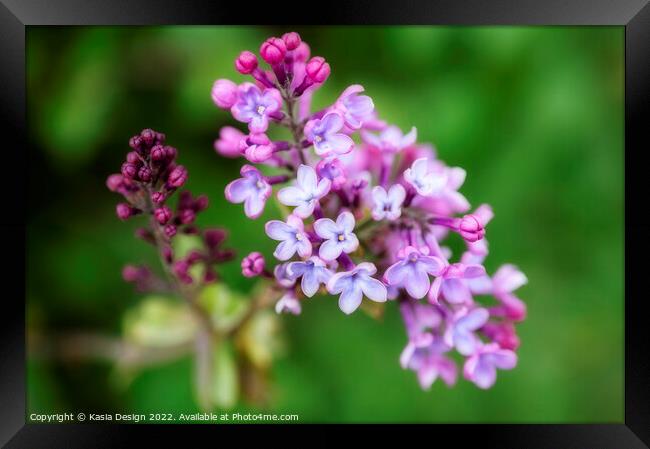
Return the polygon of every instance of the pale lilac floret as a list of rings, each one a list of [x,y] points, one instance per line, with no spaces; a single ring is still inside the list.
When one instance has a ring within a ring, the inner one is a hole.
[[[250,218],[257,218],[263,211],[266,201],[272,193],[272,188],[258,169],[249,165],[244,165],[240,172],[243,177],[233,181],[226,186],[225,191],[225,196],[228,201],[234,203],[244,203],[244,208],[246,216]]]
[[[347,211],[340,214],[335,222],[328,218],[324,218],[317,220],[314,224],[314,230],[318,236],[325,240],[321,245],[319,250],[319,254],[321,258],[327,261],[331,261],[337,259],[343,252],[350,253],[354,251],[358,248],[359,242],[357,237],[353,232],[355,225],[354,215]]]
[[[509,370],[514,368],[517,363],[517,356],[513,351],[505,349],[501,349],[497,343],[490,343],[480,347],[475,353],[466,360],[464,367],[464,377],[483,389],[489,388],[496,382],[497,369]]]
[[[345,184],[347,180],[345,167],[339,158],[330,158],[328,159],[323,159],[316,165],[316,170],[321,178],[325,178],[330,180],[333,189],[340,189]]]
[[[398,252],[399,261],[389,267],[384,274],[384,278],[388,285],[405,288],[410,297],[417,299],[421,299],[426,295],[431,286],[429,275],[438,276],[442,273],[445,268],[445,261],[438,257],[428,255],[428,248],[424,247],[420,249],[410,246],[408,246]]]
[[[404,188],[401,184],[395,184],[389,188],[388,192],[381,186],[374,187],[372,191],[372,195],[374,207],[372,211],[373,219],[378,221],[385,218],[390,221],[394,221],[401,216],[401,207],[406,196],[406,192]]]
[[[318,182],[316,172],[312,167],[306,165],[302,165],[298,168],[296,185],[283,188],[278,192],[278,198],[281,203],[288,206],[295,206],[294,214],[304,219],[311,216],[319,199],[323,197],[329,192],[331,185],[331,181],[325,177]]]
[[[485,269],[482,265],[476,264],[471,264],[455,263],[446,266],[434,281],[429,292],[429,301],[433,303],[437,303],[441,293],[445,300],[453,304],[471,304],[473,300],[471,291],[467,281],[474,278],[479,278],[485,275]]]
[[[373,147],[385,153],[396,153],[414,144],[417,138],[417,131],[415,127],[412,127],[410,131],[405,136],[397,126],[389,126],[378,135],[362,130],[361,135],[364,142]]]
[[[280,92],[276,89],[272,88],[268,88],[262,91],[255,85],[251,83],[243,83],[238,90],[238,99],[231,109],[234,118],[241,122],[247,123],[250,131],[254,133],[261,133],[266,131],[268,127],[269,118],[279,113],[282,105],[282,100]]]
[[[305,135],[308,141],[313,143],[315,151],[319,156],[342,155],[350,152],[354,146],[354,141],[347,135],[340,132],[344,125],[344,121],[340,114],[336,113],[328,113],[321,119],[310,120],[305,126]]]
[[[327,284],[333,273],[327,268],[325,264],[320,258],[314,256],[305,261],[292,262],[288,265],[287,270],[289,277],[296,279],[301,276],[301,288],[303,292],[307,297],[311,297],[318,291],[320,284]]]
[[[474,332],[484,326],[489,318],[489,312],[483,308],[477,308],[470,311],[465,308],[461,308],[454,316],[450,323],[448,323],[444,336],[445,343],[450,347],[455,347],[458,352],[463,355],[468,356],[474,353],[480,343],[480,341]]]
[[[284,313],[288,313],[298,315],[301,313],[301,306],[300,302],[296,297],[293,291],[289,291],[279,299],[275,306],[275,311],[279,314]]]
[[[384,284],[378,280],[371,277],[376,271],[375,264],[364,262],[359,264],[350,271],[336,273],[330,279],[327,284],[327,289],[330,294],[340,294],[339,301],[339,307],[345,314],[350,314],[356,310],[361,304],[364,295],[371,300],[378,302],[385,302],[387,299],[387,290]]]
[[[339,112],[343,116],[346,126],[354,130],[361,128],[365,122],[374,118],[373,114],[374,106],[372,99],[368,96],[359,94],[365,90],[362,85],[352,85],[346,88],[334,104],[333,109]]]
[[[507,317],[514,320],[519,321],[524,319],[526,315],[526,305],[518,298],[512,292],[527,283],[527,278],[515,265],[507,264],[499,268],[492,278],[493,291],[493,295],[501,302],[503,310],[503,314]]]
[[[312,252],[312,245],[307,234],[304,231],[304,225],[301,219],[294,215],[289,215],[287,219],[286,223],[278,220],[272,220],[266,223],[265,228],[266,234],[271,238],[280,242],[273,254],[279,260],[285,261],[293,257],[295,253],[304,258],[311,256]]]
[[[440,192],[445,186],[447,182],[447,176],[443,173],[429,170],[429,163],[427,158],[418,158],[409,168],[404,171],[404,178],[416,191],[419,195],[428,196]]]
[[[416,348],[408,359],[407,364],[402,367],[416,372],[421,388],[428,390],[439,376],[448,386],[455,385],[457,377],[457,368],[455,362],[442,354],[450,350],[441,342],[437,340],[426,346]]]
[[[442,321],[442,316],[432,305],[409,301],[405,301],[400,304],[400,309],[404,322],[409,340],[400,357],[400,363],[404,369],[407,367],[411,358],[417,349],[429,346],[433,343],[434,337],[432,330],[438,327]]]
[[[287,268],[290,263],[283,263],[276,265],[273,273],[278,284],[283,287],[287,288],[295,286],[295,278],[291,278],[288,273]]]

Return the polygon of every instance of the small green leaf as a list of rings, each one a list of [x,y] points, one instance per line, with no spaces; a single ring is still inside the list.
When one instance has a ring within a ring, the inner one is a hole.
[[[239,383],[238,374],[234,351],[230,344],[222,342],[216,346],[214,352],[212,382],[212,400],[215,406],[221,408],[231,408],[236,404],[239,394]]]
[[[183,303],[159,296],[148,296],[139,305],[125,314],[123,330],[125,338],[131,342],[145,346],[173,346],[189,342],[194,338],[197,328],[197,321],[187,306]]]

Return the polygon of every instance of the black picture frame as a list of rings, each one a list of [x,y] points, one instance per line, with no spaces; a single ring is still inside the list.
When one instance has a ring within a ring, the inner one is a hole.
[[[134,431],[151,426],[71,424],[48,425],[26,424],[25,335],[24,278],[27,199],[25,193],[29,167],[26,153],[25,28],[32,25],[148,25],[163,24],[280,23],[329,24],[536,25],[619,25],[625,27],[625,362],[625,422],[616,424],[470,425],[467,429],[452,425],[435,425],[436,441],[454,438],[479,438],[483,446],[541,448],[640,448],[650,446],[650,327],[646,323],[643,267],[647,260],[650,225],[643,212],[648,181],[643,161],[650,104],[650,7],[647,0],[528,0],[360,1],[341,3],[313,15],[305,2],[268,4],[266,8],[253,7],[244,3],[189,0],[0,0],[0,125],[4,142],[4,185],[10,188],[4,199],[1,227],[5,240],[3,279],[6,291],[0,314],[2,318],[0,348],[0,444],[8,443],[7,447],[112,447],[128,443]],[[166,435],[169,428],[182,427],[210,435],[215,426],[155,426],[156,431]],[[275,4],[281,10],[271,14]]]

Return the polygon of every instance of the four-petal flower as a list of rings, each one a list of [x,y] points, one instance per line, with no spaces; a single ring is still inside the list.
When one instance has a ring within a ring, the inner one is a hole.
[[[305,261],[292,262],[288,265],[287,270],[290,277],[294,279],[301,277],[301,288],[304,294],[308,297],[312,297],[318,290],[320,284],[326,284],[333,274],[326,266],[324,262],[319,258],[314,256]]]
[[[353,232],[355,224],[354,216],[347,211],[340,214],[335,222],[328,218],[324,218],[317,220],[314,224],[314,229],[317,235],[326,240],[320,245],[319,254],[321,258],[327,261],[331,261],[336,259],[340,256],[342,252],[350,253],[356,250],[359,244],[358,238]]]
[[[399,261],[389,267],[384,274],[384,278],[389,285],[401,287],[405,288],[409,295],[415,299],[422,299],[430,289],[431,283],[428,275],[438,276],[442,273],[445,267],[445,261],[438,257],[428,255],[428,248],[425,247],[420,250],[412,246],[408,246],[398,252]]]
[[[385,302],[387,299],[387,290],[384,284],[378,280],[371,277],[376,271],[375,264],[364,262],[359,264],[350,271],[336,273],[330,279],[327,284],[327,289],[330,294],[340,294],[339,301],[339,307],[345,314],[350,314],[356,310],[360,305],[364,295],[371,300],[378,302]]]
[[[225,191],[225,196],[228,201],[234,203],[244,203],[245,214],[250,218],[257,218],[263,211],[266,201],[272,193],[272,188],[258,169],[249,165],[244,165],[240,172],[243,177],[233,181],[226,186]]]
[[[249,130],[253,133],[261,133],[267,130],[270,116],[280,113],[280,109],[282,105],[282,100],[280,92],[276,89],[272,88],[268,88],[262,91],[255,85],[251,83],[243,83],[238,90],[238,101],[231,107],[231,112],[236,120],[243,122],[248,124]]]
[[[325,177],[318,182],[316,172],[312,167],[306,165],[302,165],[298,168],[296,185],[283,188],[278,192],[278,198],[281,203],[288,206],[295,206],[294,214],[302,218],[307,218],[312,214],[319,199],[323,197],[329,192],[331,185],[331,181]]]
[[[265,228],[266,234],[271,238],[280,242],[273,254],[278,259],[284,261],[288,260],[297,252],[299,256],[304,258],[310,256],[312,252],[312,246],[308,236],[304,231],[304,226],[302,220],[298,217],[290,214],[287,219],[286,223],[278,220],[273,220],[266,223]]]
[[[316,154],[320,156],[341,155],[349,153],[354,146],[354,141],[347,135],[340,132],[344,125],[344,119],[337,113],[328,113],[321,119],[310,120],[305,126],[305,135],[308,141],[313,143]]]
[[[447,345],[451,347],[455,347],[460,354],[467,356],[473,354],[480,343],[474,332],[484,326],[489,318],[489,312],[483,308],[477,308],[469,311],[465,308],[461,308],[454,316],[451,322],[447,327],[444,336],[444,340]]]
[[[505,370],[509,370],[515,367],[517,363],[517,356],[513,351],[505,349],[501,349],[497,343],[490,343],[480,347],[473,355],[466,360],[464,367],[464,377],[473,382],[479,387],[483,389],[490,388],[496,380],[496,372],[497,368]]]
[[[421,196],[428,196],[433,194],[444,188],[447,182],[446,174],[429,170],[428,158],[419,158],[413,162],[410,168],[406,169],[404,172],[404,178]]]
[[[385,218],[391,221],[393,221],[400,217],[402,204],[406,196],[406,190],[399,184],[395,184],[389,188],[388,192],[381,186],[373,187],[372,194],[374,205],[372,212],[373,219],[378,221]]]

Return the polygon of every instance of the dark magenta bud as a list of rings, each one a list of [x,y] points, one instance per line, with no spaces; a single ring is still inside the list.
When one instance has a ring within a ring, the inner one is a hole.
[[[161,251],[162,256],[166,263],[170,264],[173,260],[173,251],[171,247],[169,246],[165,246]]]
[[[121,220],[125,220],[136,214],[140,212],[139,210],[133,207],[126,203],[118,203],[116,207],[116,214]]]
[[[129,141],[129,146],[133,149],[137,151],[140,151],[143,145],[143,141],[141,137],[142,136],[136,135],[138,136],[133,136]]]
[[[155,140],[157,136],[157,133],[151,129],[145,129],[141,132],[140,136],[141,136],[144,143],[148,146],[149,146],[153,145]]]
[[[182,186],[186,182],[188,174],[186,169],[182,166],[176,166],[169,175],[168,180],[168,184],[173,187],[177,188]]]
[[[147,279],[151,274],[148,268],[144,266],[126,265],[122,271],[122,275],[123,279],[127,282],[141,282]]]
[[[116,191],[122,186],[123,182],[123,175],[119,174],[113,174],[108,177],[106,181],[106,185],[109,190],[114,192]]]
[[[238,57],[235,62],[235,66],[237,71],[242,74],[251,74],[258,66],[258,61],[256,56],[252,53],[248,51],[243,51]]]
[[[162,192],[153,192],[151,195],[151,199],[153,203],[158,204],[162,203],[166,198],[165,194]]]
[[[290,33],[285,33],[282,37],[283,40],[286,46],[286,49],[291,51],[297,49],[301,42],[301,38],[299,34],[295,32],[288,32]]]
[[[159,145],[155,145],[151,150],[150,156],[152,160],[152,161],[159,162],[165,159],[166,157],[166,152],[163,146]]]
[[[196,216],[195,212],[191,209],[183,209],[179,214],[179,219],[182,224],[189,224],[193,222],[195,220]]]
[[[322,83],[329,77],[330,73],[330,67],[323,57],[316,56],[310,59],[307,63],[305,68],[307,76],[312,79],[313,82],[318,83]]]
[[[173,160],[176,158],[177,154],[177,149],[171,146],[164,146],[166,157],[169,160]]]
[[[215,282],[218,278],[216,273],[211,267],[207,267],[204,273],[203,281],[207,284]]]
[[[170,238],[171,238],[176,235],[177,231],[177,227],[172,224],[167,224],[164,228],[164,232],[167,237]]]
[[[138,164],[136,163],[140,162],[140,157],[138,153],[134,151],[132,152],[130,152],[127,154],[126,161],[133,164]]]
[[[205,195],[199,195],[201,196],[197,197],[194,203],[193,209],[197,212],[204,210],[208,207],[209,203],[209,198]]]
[[[198,251],[194,250],[190,252],[186,258],[187,262],[191,265],[196,263],[202,260],[204,256]]]
[[[155,209],[154,214],[155,219],[162,225],[166,224],[171,218],[172,216],[172,211],[166,206],[165,206]]]
[[[164,144],[164,143],[166,139],[166,135],[163,133],[156,132],[155,142],[160,145]]]
[[[221,229],[209,229],[204,231],[203,237],[207,247],[213,249],[220,245],[224,241],[226,237],[226,233]]]
[[[145,182],[149,182],[152,178],[152,174],[151,170],[147,167],[141,167],[138,173],[138,177],[141,181]]]
[[[187,261],[183,260],[178,260],[180,261],[175,262],[173,268],[174,274],[183,282],[188,284],[192,283],[192,279],[188,272],[190,265]]]
[[[122,164],[121,168],[121,172],[124,177],[131,179],[135,178],[137,174],[138,170],[135,164],[129,163],[130,162],[126,162]]]
[[[284,40],[276,37],[271,37],[262,44],[260,48],[260,54],[262,58],[266,62],[271,65],[275,65],[283,61],[285,55],[287,50]]]

